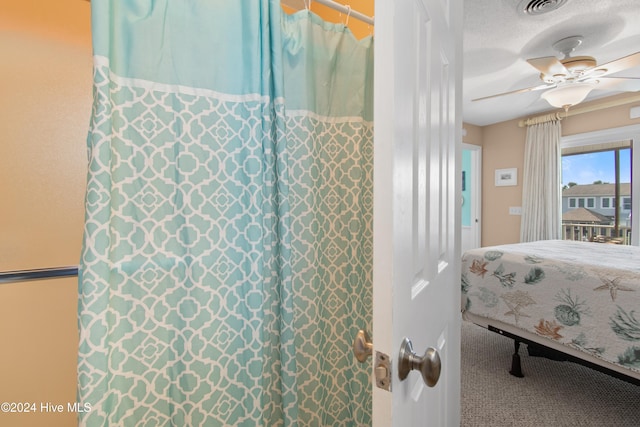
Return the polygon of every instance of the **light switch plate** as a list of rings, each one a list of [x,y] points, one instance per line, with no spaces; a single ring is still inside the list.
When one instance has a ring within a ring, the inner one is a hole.
[[[522,207],[509,207],[509,215],[521,215],[522,213]]]

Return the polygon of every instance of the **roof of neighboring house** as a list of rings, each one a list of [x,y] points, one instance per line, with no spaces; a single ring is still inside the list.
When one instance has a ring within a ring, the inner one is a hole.
[[[610,218],[591,210],[582,207],[567,211],[562,214],[562,221],[585,223],[595,223],[610,222]]]
[[[615,192],[615,184],[588,184],[586,185],[576,185],[563,190],[562,195],[563,197],[572,196],[614,196]],[[630,196],[630,183],[620,183],[620,196]]]

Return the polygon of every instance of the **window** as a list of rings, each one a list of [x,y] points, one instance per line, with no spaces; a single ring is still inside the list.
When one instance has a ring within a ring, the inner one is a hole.
[[[592,197],[585,198],[583,197],[579,198],[573,197],[569,199],[569,207],[571,208],[584,207],[592,209],[596,207],[596,198]]]
[[[565,213],[576,208],[585,208],[590,210],[598,216],[596,222],[591,218],[592,228],[583,234],[590,236],[604,234],[612,238],[624,238],[625,243],[630,243],[631,232],[629,219],[632,207],[631,180],[631,157],[632,149],[630,140],[611,143],[563,148],[562,167],[563,198],[567,199],[563,204],[563,221],[566,227],[579,225],[584,226],[588,220],[582,220],[581,224],[577,218],[584,217],[584,214],[566,215],[572,221],[564,220]]]

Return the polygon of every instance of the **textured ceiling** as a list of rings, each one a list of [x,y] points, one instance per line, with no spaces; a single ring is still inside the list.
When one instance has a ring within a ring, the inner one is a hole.
[[[486,100],[471,102],[472,99],[539,85],[539,72],[527,63],[526,59],[547,56],[562,56],[552,49],[553,43],[566,37],[578,35],[583,36],[583,43],[571,54],[593,56],[601,64],[640,51],[640,0],[570,0],[554,11],[536,16],[520,14],[517,9],[520,0],[464,0],[463,121],[482,126],[553,109],[539,96],[543,91],[514,94]],[[640,77],[640,66],[614,75],[626,77]],[[587,100],[613,95],[619,93],[594,90]]]

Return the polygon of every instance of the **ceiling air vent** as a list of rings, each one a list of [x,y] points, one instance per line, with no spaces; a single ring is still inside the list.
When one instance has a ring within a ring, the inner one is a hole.
[[[521,0],[518,5],[518,9],[519,13],[526,15],[541,15],[556,10],[568,2],[570,0]]]

